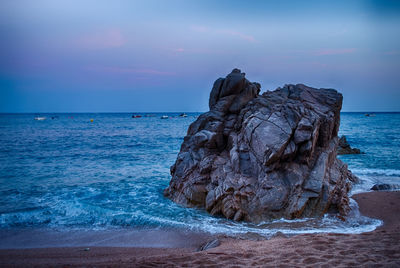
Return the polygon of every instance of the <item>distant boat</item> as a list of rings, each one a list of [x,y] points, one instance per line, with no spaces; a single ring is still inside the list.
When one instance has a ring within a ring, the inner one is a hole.
[[[373,114],[365,114],[365,116],[370,117],[375,117],[377,115]]]
[[[160,117],[162,118],[160,119],[168,119],[170,117],[166,115],[164,115]]]
[[[132,115],[132,118],[141,118],[143,116],[139,115]]]
[[[46,117],[36,117],[33,119],[40,121],[46,120]]]
[[[183,113],[178,116],[182,117],[187,117],[187,114],[185,113]]]

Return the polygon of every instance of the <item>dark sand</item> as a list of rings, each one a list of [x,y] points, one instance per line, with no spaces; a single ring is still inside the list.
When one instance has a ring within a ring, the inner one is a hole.
[[[362,215],[383,220],[384,224],[375,231],[366,233],[349,235],[341,234],[311,234],[299,235],[288,238],[284,237],[278,237],[268,240],[256,241],[222,238],[222,244],[218,247],[197,253],[194,247],[178,248],[143,248],[121,247],[91,247],[89,251],[85,251],[83,247],[56,248],[16,249],[6,249],[0,250],[0,267],[19,266],[65,266],[69,267],[73,266],[154,267],[254,267],[282,266],[313,267],[353,267],[357,266],[368,267],[400,267],[400,192],[374,192],[359,194],[352,197],[358,202]]]

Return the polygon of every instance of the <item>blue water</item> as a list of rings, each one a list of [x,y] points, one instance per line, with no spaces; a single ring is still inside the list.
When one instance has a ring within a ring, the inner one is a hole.
[[[131,118],[131,114],[40,114],[48,119],[41,121],[34,120],[35,114],[0,114],[0,230],[24,228],[42,228],[100,230],[131,228],[159,228],[201,231],[211,233],[239,234],[254,233],[267,236],[279,231],[292,234],[299,233],[322,232],[356,233],[373,230],[381,222],[360,216],[355,208],[348,221],[343,222],[329,215],[321,219],[306,219],[294,221],[280,220],[258,224],[238,223],[221,218],[211,217],[202,210],[184,208],[163,197],[163,189],[167,187],[170,179],[169,168],[174,162],[188,127],[199,114],[189,114],[185,119],[171,113],[169,119],[160,120],[161,114],[153,114],[149,117]],[[361,178],[361,184],[354,186],[354,192],[368,191],[374,182],[400,182],[400,113],[377,113],[375,117],[366,117],[360,113],[342,113],[340,134],[346,135],[351,145],[361,149],[366,155],[340,156],[342,160],[348,163],[350,169]]]
[[[353,193],[368,191],[375,183],[391,183],[400,184],[400,113],[376,113],[374,117],[368,117],[361,113],[342,113],[339,135],[345,135],[351,146],[361,149],[365,154],[357,155],[343,155],[338,157],[349,165],[349,169],[361,179],[360,184],[354,186]]]

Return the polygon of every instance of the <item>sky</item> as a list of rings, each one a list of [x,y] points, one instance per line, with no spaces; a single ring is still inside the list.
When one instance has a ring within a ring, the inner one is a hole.
[[[0,112],[181,112],[203,112],[208,110],[208,97],[214,81],[220,77],[224,77],[234,68],[242,69],[248,80],[261,83],[261,91],[272,90],[284,85],[301,83],[315,88],[333,88],[344,94],[343,111],[400,111],[400,1],[381,0],[349,1],[244,1],[230,0],[212,1],[170,0],[166,1],[38,0],[0,1]]]

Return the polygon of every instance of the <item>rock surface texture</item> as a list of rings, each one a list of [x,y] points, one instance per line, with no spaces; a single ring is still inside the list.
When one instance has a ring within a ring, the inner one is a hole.
[[[339,140],[339,142],[337,152],[338,155],[353,154],[365,154],[359,150],[361,149],[356,148],[352,148],[348,142],[347,141],[346,136],[342,136]]]
[[[378,191],[393,191],[398,190],[400,189],[400,185],[396,184],[375,184],[371,189],[371,190]]]
[[[222,215],[229,219],[257,222],[281,217],[290,218],[322,216],[327,211],[338,212],[344,216],[349,210],[349,202],[348,193],[351,187],[351,182],[357,179],[336,156],[342,99],[342,95],[332,89],[314,89],[301,84],[289,85],[259,95],[261,84],[249,82],[240,70],[234,69],[227,77],[216,80],[210,94],[209,105],[210,111],[203,114],[190,126],[175,163],[171,168],[172,179],[164,194],[177,203],[190,207],[199,207],[204,208],[213,215]]]

